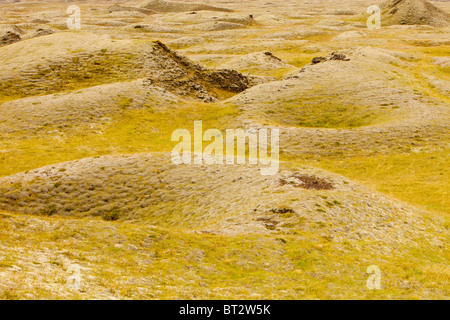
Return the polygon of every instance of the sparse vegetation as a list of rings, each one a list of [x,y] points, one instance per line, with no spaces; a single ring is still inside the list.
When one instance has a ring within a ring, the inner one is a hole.
[[[449,297],[448,232],[450,224],[449,113],[450,49],[447,30],[425,26],[393,26],[371,31],[365,27],[365,4],[356,4],[352,10],[324,10],[320,3],[293,3],[285,13],[281,3],[248,2],[250,17],[241,2],[225,4],[235,11],[220,10],[191,13],[191,5],[165,5],[159,10],[169,12],[188,7],[187,14],[154,14],[158,8],[114,7],[101,2],[83,4],[83,31],[69,31],[58,13],[67,3],[20,3],[21,10],[8,12],[18,4],[5,4],[5,20],[0,21],[0,34],[12,21],[25,30],[20,41],[0,46],[0,299],[413,299],[445,299]],[[203,130],[237,128],[280,128],[280,172],[272,177],[261,177],[258,166],[176,166],[170,163],[171,133],[180,127],[192,131],[194,120],[203,120]],[[66,285],[68,267],[74,263],[81,265],[82,290],[70,290]],[[368,290],[366,268],[375,263],[382,271],[382,290]],[[35,36],[36,25],[51,27],[54,34]],[[449,3],[433,3],[450,13]],[[216,71],[231,61],[232,71]],[[407,19],[416,24],[418,9]],[[275,58],[274,66],[257,58]],[[444,16],[424,15],[431,22]],[[35,23],[22,18],[21,14],[35,18]],[[314,59],[333,56],[345,59]],[[267,14],[272,5],[278,8]]]

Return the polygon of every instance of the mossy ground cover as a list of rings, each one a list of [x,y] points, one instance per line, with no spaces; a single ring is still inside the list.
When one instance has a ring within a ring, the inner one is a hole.
[[[51,164],[98,155],[148,152],[169,152],[176,143],[169,140],[174,129],[183,128],[193,131],[193,120],[203,120],[203,129],[216,128],[224,130],[232,119],[239,114],[238,110],[230,106],[226,107],[215,105],[196,103],[165,110],[143,109],[124,109],[101,134],[85,130],[65,136],[56,135],[43,137],[21,137],[15,140],[5,139],[0,143],[0,176],[5,176]],[[387,156],[377,155],[371,157],[335,158],[306,159],[282,155],[282,159],[320,167],[356,180],[388,195],[411,204],[425,209],[448,214],[449,202],[448,203],[449,177],[448,164],[449,154],[448,150],[433,153],[418,153],[412,152]]]
[[[0,299],[37,298],[96,298],[100,294],[122,298],[187,299],[204,298],[227,299],[252,298],[256,299],[397,298],[448,298],[448,249],[435,247],[424,241],[417,246],[403,244],[391,253],[374,241],[334,243],[317,234],[296,231],[265,236],[255,235],[231,236],[193,233],[182,229],[145,226],[116,221],[112,215],[108,222],[95,218],[83,219],[46,216],[33,217],[14,213],[0,213],[0,243],[2,247],[0,270],[7,272],[16,265],[24,272],[15,274],[14,283],[0,288]],[[130,109],[130,97],[123,97],[117,102],[121,110],[101,131],[75,127],[56,133],[49,127],[36,136],[18,135],[0,139],[0,177],[55,163],[100,155],[145,152],[168,152],[175,145],[169,140],[173,130],[180,128],[193,130],[193,120],[203,120],[204,128],[224,129],[234,125],[233,121],[240,113],[235,107],[198,103],[175,104],[164,109],[147,106],[141,109]],[[315,159],[282,156],[282,160],[320,167],[355,180],[371,188],[424,210],[424,215],[440,215],[447,219],[449,214],[449,151],[445,149],[431,153],[412,152],[364,157],[322,157]],[[271,114],[281,116],[296,126],[331,128],[350,128],[374,124],[382,118],[381,114],[369,112],[364,106],[315,105],[321,112],[313,112],[312,104],[302,101],[300,105],[289,104]],[[115,65],[115,61],[100,61],[100,67],[93,61],[85,64],[86,74],[64,74],[56,69],[49,73],[43,72],[42,77],[55,80],[66,79],[61,88],[56,85],[44,93],[62,92],[125,79],[113,70],[97,69]],[[272,52],[299,68],[315,57],[326,54],[292,47]],[[448,76],[448,69],[432,65],[431,61],[434,56],[448,56],[448,47],[418,47],[411,50],[421,50],[427,59],[417,65],[444,78]],[[66,286],[68,262],[78,263],[86,269],[82,275],[82,291],[69,291]],[[382,269],[382,290],[369,291],[365,286],[367,265],[377,264]],[[7,83],[0,102],[30,95],[31,89],[19,82],[16,89]],[[449,101],[426,83],[417,70],[415,84],[417,89],[443,101]],[[333,34],[311,36],[308,41],[327,42]],[[285,74],[275,72],[266,74],[279,77]],[[107,76],[102,79],[95,76],[102,72]],[[38,286],[36,279],[44,281]]]
[[[235,107],[223,107],[219,105],[193,102],[186,102],[185,104],[168,106],[167,108],[157,109],[150,106],[139,109],[130,109],[127,97],[122,97],[117,103],[122,107],[120,113],[116,114],[108,125],[101,132],[81,126],[73,126],[68,129],[62,129],[60,134],[56,133],[48,134],[48,130],[53,132],[56,128],[45,128],[39,136],[30,136],[18,133],[13,137],[4,137],[0,142],[0,177],[40,167],[45,165],[99,155],[147,152],[169,152],[177,142],[171,142],[171,135],[174,130],[181,128],[192,131],[194,120],[202,120],[205,128],[214,128],[225,130],[227,126],[239,112]]]
[[[448,294],[445,282],[449,275],[445,267],[446,255],[445,250],[432,250],[426,246],[417,247],[404,244],[394,252],[387,252],[371,241],[364,241],[353,243],[334,243],[311,233],[278,234],[270,236],[249,235],[231,236],[204,234],[195,234],[178,229],[167,229],[139,226],[122,222],[109,222],[86,219],[51,217],[29,220],[23,215],[11,215],[6,218],[0,218],[0,227],[5,231],[0,234],[1,242],[6,249],[2,251],[4,257],[0,264],[0,270],[7,272],[12,267],[23,271],[16,274],[21,280],[0,289],[0,299],[17,299],[28,293],[30,298],[59,299],[67,298],[86,299],[100,296],[127,299],[229,299],[233,298],[278,299],[365,299],[443,297]],[[365,283],[370,274],[365,273],[369,264],[377,264],[381,270],[382,290],[368,290]],[[77,263],[81,268],[81,290],[71,290],[66,286],[68,265]],[[50,282],[37,285],[35,281],[25,281],[31,277],[43,278],[50,274],[53,278]],[[40,223],[52,228],[37,228]],[[24,255],[16,246],[27,249]]]
[[[94,53],[72,56],[63,62],[51,62],[48,64],[38,65],[36,70],[30,70],[27,76],[19,74],[5,81],[0,81],[0,103],[10,100],[27,97],[35,95],[43,95],[61,92],[67,92],[99,85],[135,79],[142,75],[142,63],[135,55],[124,52],[109,52],[105,49]]]
[[[303,127],[330,128],[353,128],[375,124],[379,123],[389,115],[389,110],[360,105],[356,105],[340,102],[338,97],[330,97],[327,101],[308,99],[303,98],[280,102],[280,105],[266,108],[265,114],[269,121],[275,124]]]
[[[417,207],[437,213],[450,219],[450,206],[448,189],[450,191],[450,173],[448,165],[450,158],[450,153],[447,149],[442,151],[427,153],[414,153],[396,154],[387,156],[379,155],[368,157],[334,158],[313,160],[312,164],[327,170],[341,174],[388,195]]]

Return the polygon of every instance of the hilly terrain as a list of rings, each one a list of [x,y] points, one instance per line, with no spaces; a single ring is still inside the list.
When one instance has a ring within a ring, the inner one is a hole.
[[[330,1],[219,1],[195,2],[154,0],[150,1],[0,2],[0,299],[449,299],[450,145],[450,1],[403,0],[380,2],[382,29],[368,29],[366,8],[375,3],[364,0]],[[173,164],[170,153],[177,143],[170,138],[176,129],[194,130],[194,121],[201,120],[205,130],[243,129],[258,132],[277,129],[280,133],[279,171],[274,175],[262,175],[263,164],[214,164]],[[77,4],[81,13],[81,30],[67,28],[67,6]],[[381,269],[381,289],[371,291],[366,285],[369,265]],[[66,285],[72,265],[80,266],[80,288]]]

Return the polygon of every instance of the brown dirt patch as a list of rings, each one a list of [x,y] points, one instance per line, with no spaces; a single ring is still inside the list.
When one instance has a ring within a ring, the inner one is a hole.
[[[294,186],[294,187],[307,189],[322,190],[327,190],[334,189],[333,185],[329,182],[324,179],[309,175],[293,175],[291,180],[281,179],[280,180],[280,184],[283,185],[289,184]]]

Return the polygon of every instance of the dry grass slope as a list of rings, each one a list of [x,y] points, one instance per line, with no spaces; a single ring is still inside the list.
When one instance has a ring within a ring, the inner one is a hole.
[[[450,26],[450,14],[438,8],[428,1],[426,0],[389,0],[381,5],[383,25],[428,25],[438,27],[443,27]]]
[[[366,11],[367,1],[271,1],[228,1],[224,10],[218,0],[207,5],[183,2],[146,1],[143,8],[137,0],[113,7],[109,1],[81,2],[82,31],[67,31],[67,2],[0,4],[0,246],[0,299],[78,298],[133,299],[346,299],[449,299],[449,201],[450,179],[449,74],[448,3],[407,0],[388,1],[384,4],[381,30],[367,30],[364,18],[353,13]],[[260,166],[174,166],[169,159],[171,133],[178,128],[191,129],[194,120],[203,120],[203,130],[214,128],[280,128],[281,172],[269,177],[260,175]],[[367,266],[376,264],[382,271],[382,290],[367,290]],[[66,284],[70,264],[81,265],[82,289],[72,291]]]
[[[141,6],[144,8],[158,12],[175,12],[196,11],[200,11],[205,10],[209,11],[232,12],[232,10],[224,8],[216,7],[208,5],[196,3],[184,3],[176,2],[161,0],[152,0],[144,2]]]

